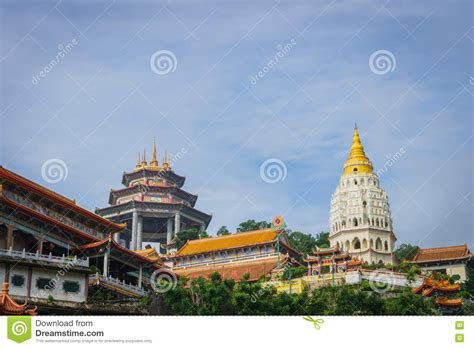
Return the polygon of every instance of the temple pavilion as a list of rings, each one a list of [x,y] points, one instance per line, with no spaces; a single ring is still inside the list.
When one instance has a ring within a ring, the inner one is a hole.
[[[157,159],[156,145],[154,142],[151,161],[147,163],[145,151],[142,158],[139,154],[138,161],[133,172],[123,172],[122,183],[125,187],[117,190],[111,190],[109,198],[109,207],[97,209],[96,213],[114,222],[126,224],[126,229],[114,235],[115,241],[131,250],[141,250],[147,244],[154,243],[156,247],[164,246],[169,250],[177,233],[184,229],[194,228],[202,231],[206,229],[211,220],[212,216],[194,208],[198,197],[181,189],[185,181],[185,177],[180,176],[172,170],[169,156],[166,153],[160,165]]]
[[[238,232],[223,236],[193,240],[188,240],[176,253],[167,259],[173,264],[172,270],[178,275],[191,279],[202,277],[206,277],[215,272],[219,273],[223,278],[239,280],[248,275],[248,281],[256,281],[265,276],[270,276],[274,273],[279,272],[287,267],[301,265],[297,260],[301,255],[297,250],[293,248],[284,230],[281,217],[275,217],[272,228],[243,232]]]

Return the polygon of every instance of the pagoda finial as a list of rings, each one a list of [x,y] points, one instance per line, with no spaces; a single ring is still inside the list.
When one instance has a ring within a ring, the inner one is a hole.
[[[357,123],[354,124],[354,129],[357,130],[358,128],[357,127]]]
[[[138,161],[136,165],[135,169],[137,169],[137,170],[141,168],[141,162],[140,153],[138,153]]]
[[[373,169],[372,164],[366,155],[363,146],[361,142],[359,134],[356,123],[355,126],[353,136],[353,140],[349,156],[344,166],[344,175],[353,174],[372,173]]]
[[[147,166],[146,155],[146,149],[144,149],[143,158],[141,163],[142,167],[143,167]]]
[[[152,158],[149,166],[158,167],[158,163],[156,155],[156,142],[154,137],[153,145]]]
[[[166,170],[170,169],[169,157],[167,151],[168,150],[165,150],[165,154],[163,160],[163,166]]]

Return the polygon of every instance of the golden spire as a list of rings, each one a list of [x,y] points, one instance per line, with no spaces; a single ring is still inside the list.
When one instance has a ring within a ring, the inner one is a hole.
[[[163,168],[167,170],[171,168],[170,167],[169,158],[166,150],[165,149],[165,154],[163,160]]]
[[[349,156],[347,160],[344,165],[344,170],[343,175],[357,174],[364,173],[373,173],[373,167],[371,162],[366,155],[360,139],[359,133],[356,124],[354,128],[353,140]]]
[[[154,167],[158,167],[158,162],[156,156],[156,143],[154,138],[153,147],[152,158],[150,164],[150,166]]]
[[[146,149],[144,149],[144,151],[143,158],[141,163],[142,167],[143,167],[147,166],[146,155]]]
[[[138,153],[138,161],[135,168],[137,170],[141,168],[141,162],[140,153]]]

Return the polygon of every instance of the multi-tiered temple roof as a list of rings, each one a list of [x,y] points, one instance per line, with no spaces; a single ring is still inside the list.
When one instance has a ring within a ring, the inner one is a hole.
[[[111,190],[109,197],[109,207],[97,209],[97,213],[114,221],[127,223],[127,230],[116,241],[128,246],[131,250],[142,250],[144,242],[159,243],[163,246],[168,247],[173,244],[173,237],[182,229],[194,228],[200,230],[206,229],[212,216],[195,208],[198,196],[181,189],[185,182],[185,177],[176,174],[172,168],[170,157],[166,152],[160,165],[157,159],[156,145],[154,142],[151,161],[147,163],[146,152],[138,156],[138,160],[133,171],[123,173],[122,184],[126,187],[116,190]]]

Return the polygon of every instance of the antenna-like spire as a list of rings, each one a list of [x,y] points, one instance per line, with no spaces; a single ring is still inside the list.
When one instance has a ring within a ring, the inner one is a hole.
[[[141,163],[143,167],[147,166],[146,155],[146,149],[144,149],[143,158]]]
[[[140,153],[138,153],[138,161],[136,165],[135,169],[140,169],[141,167],[141,162]]]
[[[150,166],[157,167],[158,165],[158,163],[156,155],[156,142],[154,137],[153,145],[152,158],[150,164]]]

